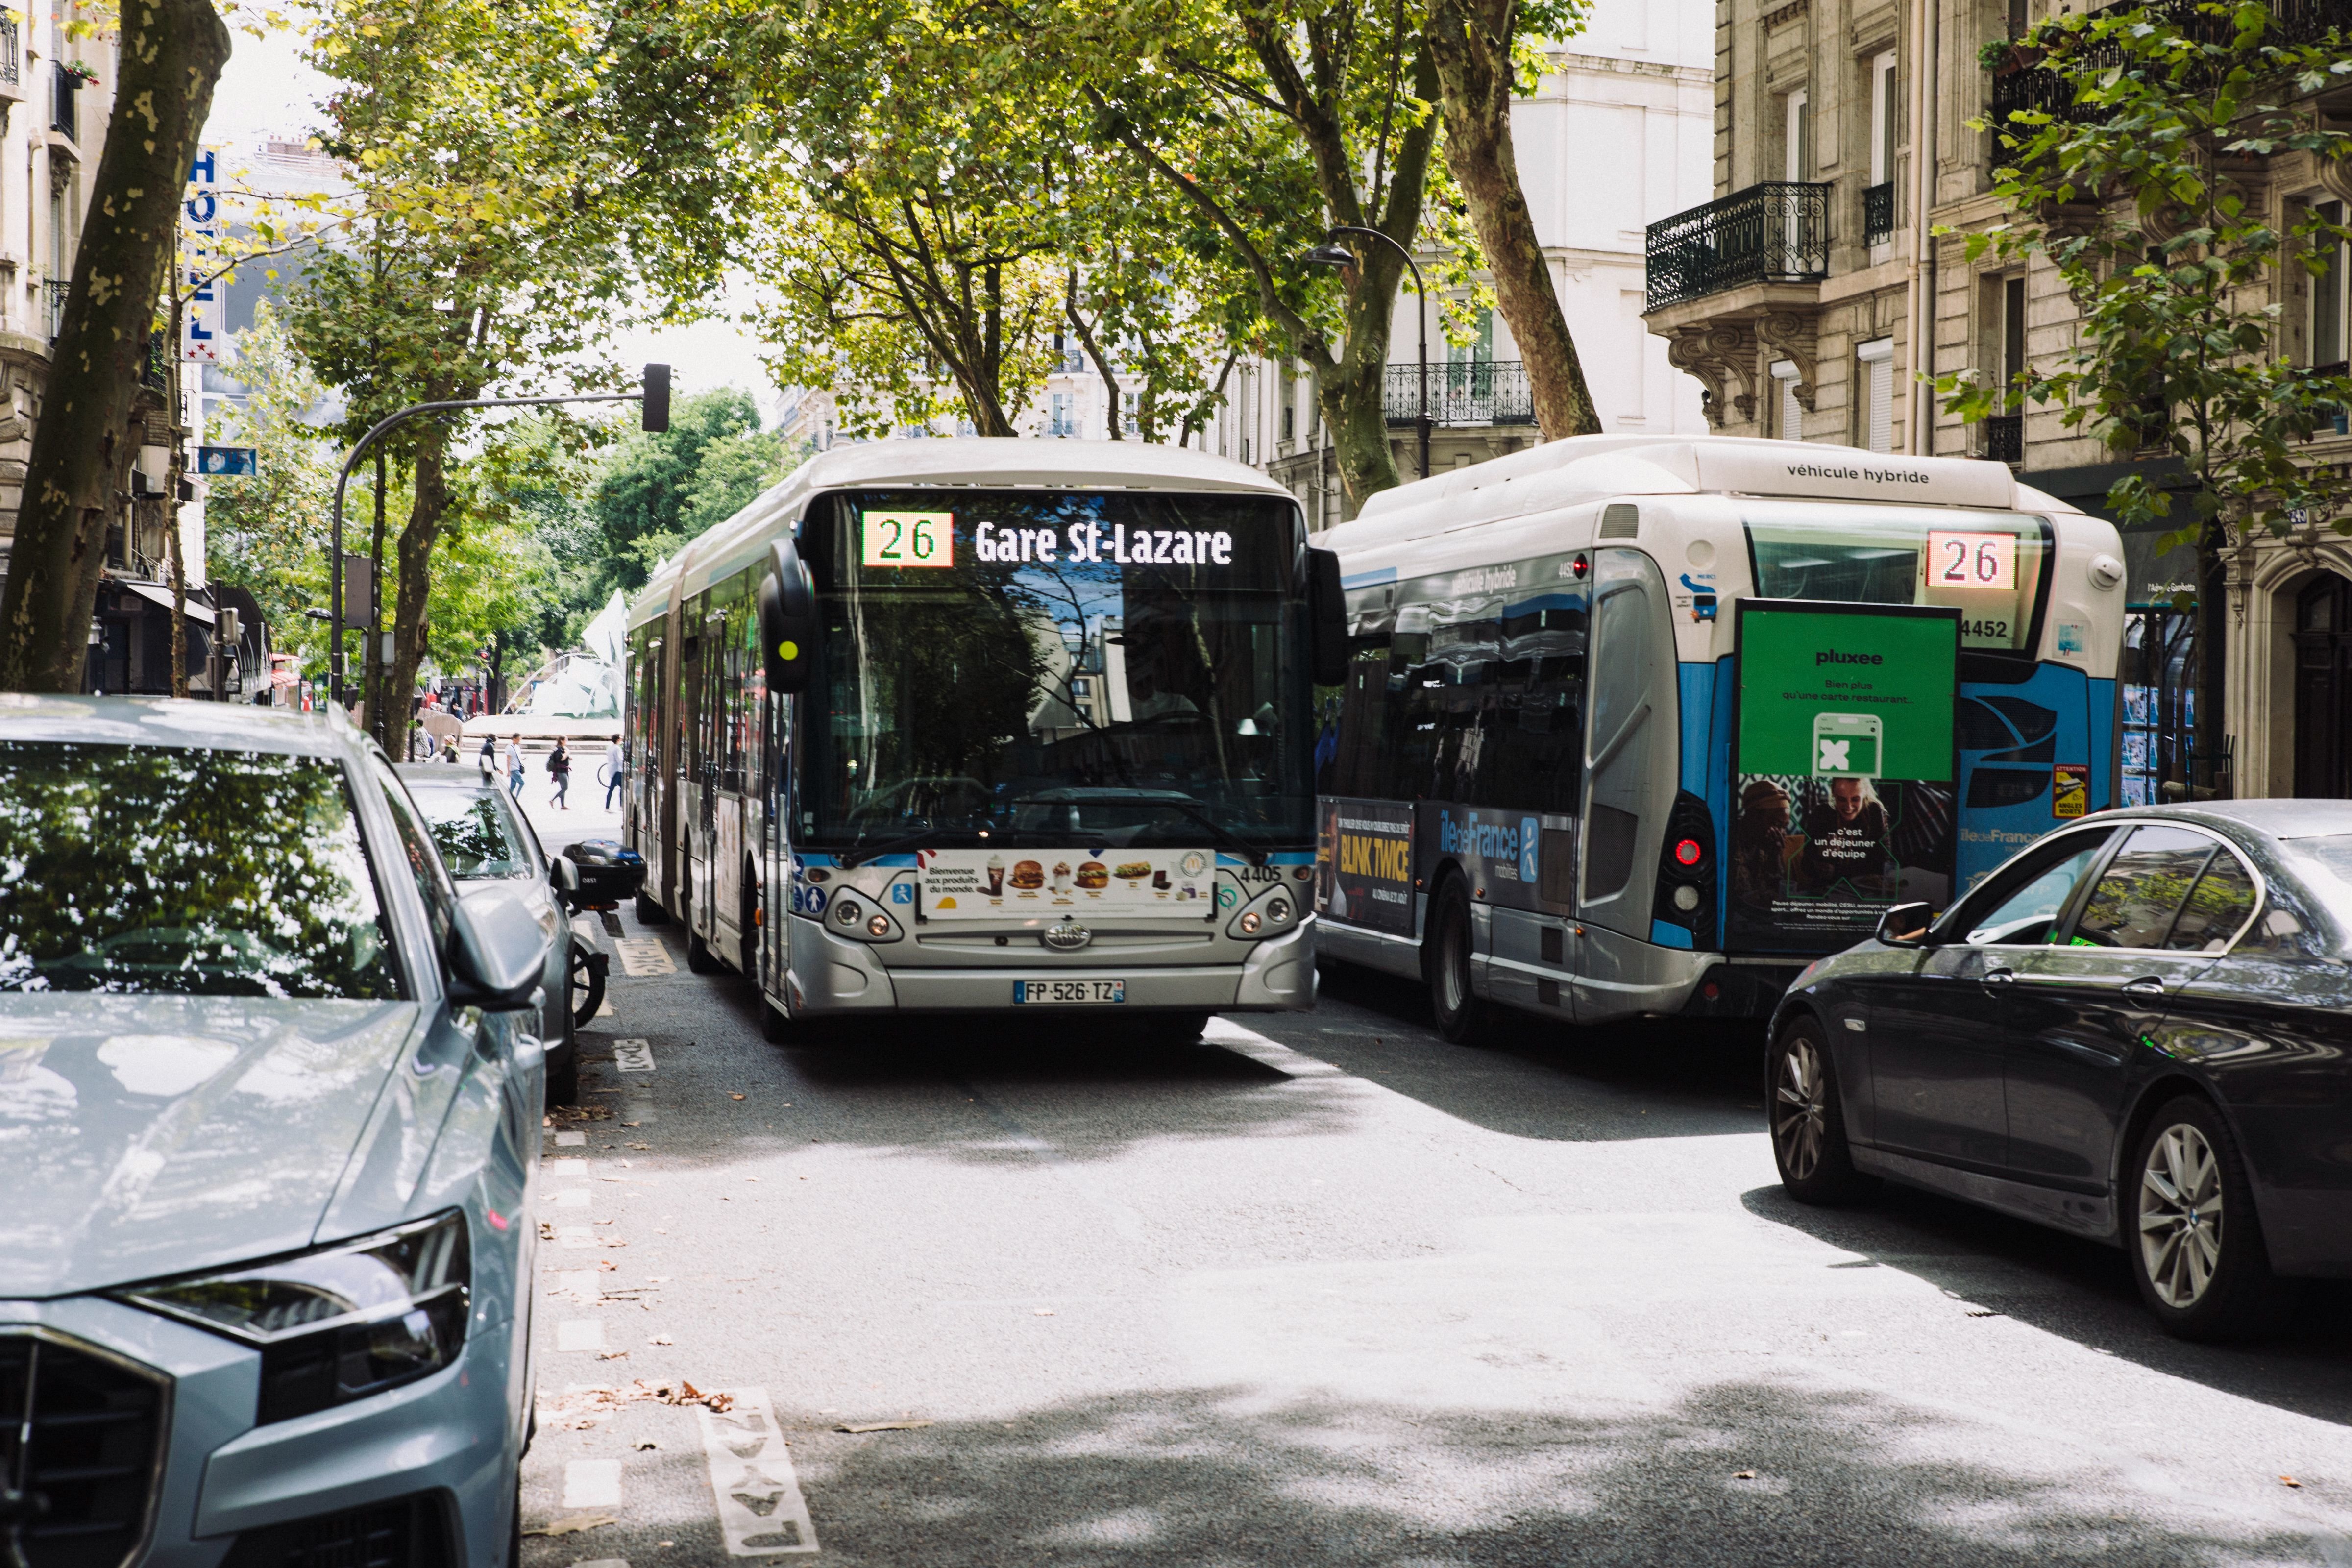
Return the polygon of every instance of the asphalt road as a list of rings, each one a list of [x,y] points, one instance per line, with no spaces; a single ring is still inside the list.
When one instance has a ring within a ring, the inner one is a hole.
[[[1809,1211],[1780,1195],[1762,1130],[1756,1041],[1658,1026],[1582,1034],[1527,1024],[1499,1050],[1444,1047],[1410,987],[1337,970],[1316,1014],[1216,1021],[1203,1045],[1151,1051],[1123,1041],[1116,1016],[1063,1014],[1019,1033],[907,1024],[823,1047],[766,1046],[744,982],[688,974],[676,926],[624,932],[659,939],[676,973],[614,979],[611,1016],[588,1036],[583,1099],[611,1112],[548,1144],[547,1226],[538,1310],[541,1426],[524,1473],[527,1523],[612,1521],[526,1542],[525,1568],[618,1560],[644,1568],[729,1562],[730,1546],[857,1564],[1895,1563],[2352,1563],[2352,1296],[2324,1292],[2293,1339],[2254,1351],[2172,1342],[2143,1318],[2117,1254],[1925,1196],[1895,1193],[1858,1210]],[[684,1383],[732,1396],[730,1411],[594,1394]],[[532,804],[551,846],[608,825],[593,812],[551,820]]]

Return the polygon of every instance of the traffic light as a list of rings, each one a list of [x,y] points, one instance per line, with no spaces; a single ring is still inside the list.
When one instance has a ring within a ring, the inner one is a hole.
[[[666,433],[670,428],[670,389],[671,367],[665,363],[649,363],[645,366],[641,411],[641,428],[647,433]]]

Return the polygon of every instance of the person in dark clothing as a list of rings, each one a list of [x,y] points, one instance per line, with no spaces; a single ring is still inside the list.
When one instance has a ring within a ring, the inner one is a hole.
[[[551,804],[561,809],[569,809],[566,798],[571,773],[571,760],[563,742],[559,738],[550,757],[548,767],[553,782],[553,793]]]

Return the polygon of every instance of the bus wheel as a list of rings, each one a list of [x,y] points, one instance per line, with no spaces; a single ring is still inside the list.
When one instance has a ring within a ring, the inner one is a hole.
[[[1145,1014],[1136,1019],[1136,1038],[1148,1048],[1177,1047],[1197,1043],[1205,1029],[1210,1015],[1204,1012]]]
[[[797,1032],[792,1020],[768,998],[762,995],[760,1000],[762,1038],[768,1043],[780,1046],[795,1043]]]
[[[667,920],[667,912],[658,902],[644,892],[640,892],[635,898],[635,915],[640,925],[657,926],[666,923]]]
[[[1475,995],[1471,969],[1474,928],[1469,899],[1459,879],[1447,881],[1430,913],[1423,961],[1437,1031],[1447,1041],[1459,1045],[1475,1044],[1485,1022],[1483,1005]]]

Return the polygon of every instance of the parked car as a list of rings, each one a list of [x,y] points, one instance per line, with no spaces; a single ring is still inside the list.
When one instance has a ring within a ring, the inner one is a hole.
[[[535,905],[544,903],[564,925],[581,888],[579,871],[568,857],[551,857],[503,785],[473,769],[415,763],[396,768],[426,818],[450,874],[463,890],[502,881],[521,888]],[[546,1041],[548,1100],[552,1105],[577,1101],[578,1055],[577,1030],[602,1004],[607,959],[593,942],[569,929],[549,952],[541,1037]]]
[[[1922,1186],[2125,1248],[2139,1293],[2167,1330],[2189,1338],[2240,1338],[2275,1326],[2292,1305],[2294,1279],[2352,1275],[2352,802],[2283,799],[2140,808],[2102,814],[2049,835],[2013,858],[1931,924],[1922,903],[1888,910],[1875,939],[1811,966],[1793,984],[1773,1018],[1766,1085],[1773,1146],[1784,1187],[1803,1202],[1843,1201],[1875,1176]]]
[[[0,1522],[11,1562],[35,1564],[424,1563],[485,1568],[511,1562],[534,1382],[528,1350],[544,1059],[531,1007],[559,923],[512,886],[459,895],[416,808],[383,753],[341,717],[163,700],[0,696],[0,1127],[12,1207],[0,1234]]]

